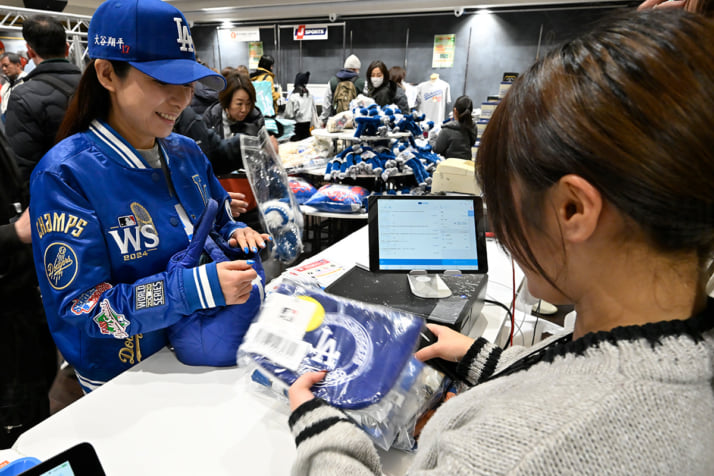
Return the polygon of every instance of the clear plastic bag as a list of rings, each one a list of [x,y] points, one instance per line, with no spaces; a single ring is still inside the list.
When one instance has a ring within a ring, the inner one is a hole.
[[[303,226],[303,218],[296,200],[290,188],[287,174],[273,145],[263,127],[257,136],[241,135],[241,149],[248,179],[259,209],[261,220],[266,230],[273,238],[272,257],[289,265],[303,252],[302,236]]]
[[[424,321],[416,316],[384,307],[371,305],[331,295],[303,283],[286,280],[269,294],[258,317],[251,326],[238,352],[238,365],[246,369],[253,381],[279,395],[285,395],[288,387],[302,374],[309,371],[328,370],[325,379],[312,389],[316,396],[345,411],[369,434],[377,445],[385,450],[395,447],[405,450],[414,449],[414,429],[417,419],[444,394],[444,375],[416,360],[413,356]]]

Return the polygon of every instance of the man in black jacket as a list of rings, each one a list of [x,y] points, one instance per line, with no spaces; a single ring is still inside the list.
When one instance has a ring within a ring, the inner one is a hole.
[[[66,111],[70,98],[77,86],[81,75],[80,69],[66,59],[69,49],[63,25],[57,20],[49,16],[39,15],[25,20],[22,28],[23,36],[27,43],[28,55],[37,66],[25,78],[25,82],[13,90],[6,113],[5,131],[11,146],[16,156],[22,180],[27,191],[31,172],[37,163],[54,144],[57,131]]]
[[[27,208],[21,215],[20,206],[21,185],[14,158],[3,134],[0,131],[0,303],[0,327],[3,333],[3,343],[0,348],[0,449],[10,447],[19,434],[40,422],[50,414],[50,407],[48,394],[57,370],[57,352],[46,321],[35,275],[31,247],[30,222]]]

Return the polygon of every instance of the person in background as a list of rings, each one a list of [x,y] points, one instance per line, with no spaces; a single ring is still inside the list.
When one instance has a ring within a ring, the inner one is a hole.
[[[194,94],[190,105],[197,114],[202,115],[209,107],[218,102],[218,91],[210,88],[199,82],[195,84]]]
[[[240,134],[258,136],[260,129],[265,127],[265,120],[261,112],[256,106],[256,93],[250,78],[245,74],[233,73],[226,78],[226,88],[219,93],[219,102],[205,111],[203,120],[209,128],[214,130],[221,139],[229,140],[240,148]],[[244,222],[257,229],[261,228],[259,213],[257,208],[241,216]],[[277,139],[270,134],[270,141],[277,153],[279,149]],[[224,173],[220,165],[220,173]],[[240,167],[233,167],[232,171]],[[227,164],[236,164],[231,161]]]
[[[30,210],[35,267],[52,336],[66,361],[73,366],[84,392],[89,392],[167,345],[167,328],[196,313],[222,306],[241,305],[263,286],[253,265],[259,266],[258,249],[265,247],[267,237],[233,220],[227,205],[228,195],[217,180],[207,159],[193,140],[172,133],[175,121],[191,100],[194,81],[203,81],[215,89],[222,89],[224,78],[195,62],[193,42],[185,16],[173,6],[158,0],[107,1],[100,5],[90,21],[88,37],[123,38],[121,46],[114,41],[90,42],[88,52],[90,59],[57,136],[61,141],[46,154],[32,173]],[[170,260],[188,247],[196,224],[211,198],[223,205],[212,229],[247,259],[202,264],[192,268],[168,270]],[[240,317],[252,320],[254,310]]]
[[[274,74],[273,70],[274,66],[274,60],[272,56],[268,55],[263,55],[260,59],[256,70],[250,74],[251,81],[267,81],[270,83],[270,87],[272,94],[274,115],[278,113],[280,94],[275,87]]]
[[[700,14],[710,17],[714,16],[714,0],[646,0],[638,6],[638,10],[655,9],[683,9],[689,12]]]
[[[239,134],[257,136],[260,129],[266,126],[263,114],[256,106],[256,93],[250,78],[243,74],[233,73],[226,78],[226,87],[218,95],[219,102],[207,109],[203,116],[204,120],[209,127],[215,130],[222,139],[227,139]],[[274,148],[278,150],[277,140],[272,136]]]
[[[328,82],[323,101],[322,111],[320,115],[320,123],[323,128],[326,124],[328,118],[336,114],[347,110],[349,106],[349,102],[360,94],[366,93],[366,85],[364,80],[359,75],[361,64],[359,59],[356,55],[352,54],[346,58],[343,68]]]
[[[366,76],[367,80],[367,92],[369,97],[373,98],[378,105],[383,107],[388,105],[395,104],[405,114],[410,111],[406,95],[403,89],[399,87],[396,83],[390,80],[389,72],[386,66],[382,61],[376,60],[369,65]]]
[[[558,303],[574,302],[577,315],[573,334],[556,335],[530,348],[510,347],[505,351],[481,338],[474,340],[442,326],[428,325],[439,340],[415,354],[422,362],[437,357],[458,363],[457,372],[472,387],[441,405],[422,431],[409,474],[671,474],[710,475],[714,464],[714,300],[705,293],[714,246],[714,150],[711,139],[714,97],[714,21],[703,16],[674,11],[630,12],[552,50],[517,79],[495,111],[482,137],[477,166],[494,234],[524,270],[531,294]],[[380,474],[380,458],[369,438],[348,416],[314,397],[310,390],[326,373],[312,372],[303,374],[288,390],[292,412],[289,422],[298,445],[293,474]]]
[[[407,99],[409,110],[413,109],[417,106],[418,88],[414,85],[406,81],[406,70],[399,66],[394,66],[389,69],[389,79],[392,81],[404,90]]]
[[[3,75],[7,81],[0,90],[0,114],[4,117],[12,90],[23,82],[23,78],[28,75],[23,70],[22,62],[20,56],[14,53],[4,53],[0,58],[0,66],[2,69]]]
[[[7,138],[16,156],[23,182],[27,183],[33,169],[45,153],[54,145],[57,132],[72,95],[75,91],[81,75],[80,69],[67,60],[69,48],[66,38],[64,26],[54,17],[42,15],[37,15],[24,20],[22,27],[23,36],[27,44],[28,55],[36,66],[13,91],[7,105],[5,125]]]
[[[470,98],[464,95],[455,100],[453,110],[453,120],[446,123],[442,126],[434,142],[433,147],[434,152],[441,155],[446,158],[472,159],[472,153],[471,148],[475,144],[477,137],[477,130],[472,117],[473,104]]]
[[[13,154],[2,132],[0,132],[0,298],[3,304],[0,308],[0,324],[3,330],[4,341],[0,349],[0,360],[4,363],[0,376],[0,449],[10,448],[20,434],[49,416],[50,408],[48,393],[57,372],[57,353],[46,320],[34,270],[31,244],[31,227],[27,203],[21,203],[23,187]]]
[[[290,141],[298,141],[311,136],[310,132],[316,111],[314,100],[307,87],[309,80],[310,72],[296,73],[294,88],[288,99],[288,102],[283,116],[288,119],[293,119],[296,121],[294,134]]]

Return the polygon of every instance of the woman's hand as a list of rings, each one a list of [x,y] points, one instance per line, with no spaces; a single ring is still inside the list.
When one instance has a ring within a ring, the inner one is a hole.
[[[427,328],[437,337],[437,342],[423,348],[416,352],[415,357],[421,361],[425,361],[435,358],[440,358],[452,362],[459,362],[474,343],[474,339],[457,332],[445,326],[433,324],[427,324]]]
[[[258,252],[258,247],[262,249],[266,247],[266,241],[270,240],[270,236],[267,234],[261,234],[249,227],[246,227],[235,230],[231,236],[228,242],[231,247],[237,247],[243,250],[246,254],[251,252],[256,253]]]
[[[252,288],[252,281],[257,277],[257,273],[252,267],[250,263],[244,260],[237,260],[217,263],[216,268],[222,292],[227,305],[238,304],[243,304],[249,299]]]
[[[244,194],[235,192],[228,192],[231,199],[230,204],[232,215],[235,218],[241,214],[247,212],[248,202],[244,200],[246,198]]]
[[[32,239],[31,236],[31,227],[29,215],[29,208],[26,208],[18,219],[14,223],[14,227],[19,240],[23,243],[30,244]]]
[[[326,369],[325,371],[313,372],[308,372],[300,376],[289,388],[288,393],[291,411],[293,411],[306,402],[314,399],[315,397],[311,391],[311,387],[323,380],[327,372]]]
[[[668,9],[672,8],[675,9],[684,7],[686,0],[646,0],[637,7],[637,10],[655,9]]]

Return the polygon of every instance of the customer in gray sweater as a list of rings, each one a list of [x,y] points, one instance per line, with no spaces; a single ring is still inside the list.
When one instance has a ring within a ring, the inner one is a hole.
[[[477,166],[494,232],[524,270],[532,294],[555,303],[574,303],[577,314],[573,335],[555,336],[530,349],[513,347],[504,351],[480,338],[475,341],[444,327],[430,326],[438,341],[416,353],[421,360],[439,357],[459,362],[458,372],[470,387],[441,406],[423,429],[409,475],[656,474],[711,475],[714,465],[714,301],[705,294],[714,243],[714,150],[711,139],[714,110],[714,59],[708,50],[714,42],[714,22],[685,13],[649,11],[615,19],[551,52],[518,78],[494,114],[482,139]],[[293,474],[380,474],[380,459],[368,436],[342,412],[313,397],[310,388],[325,376],[314,371],[301,376],[290,389],[290,425],[298,446]]]

